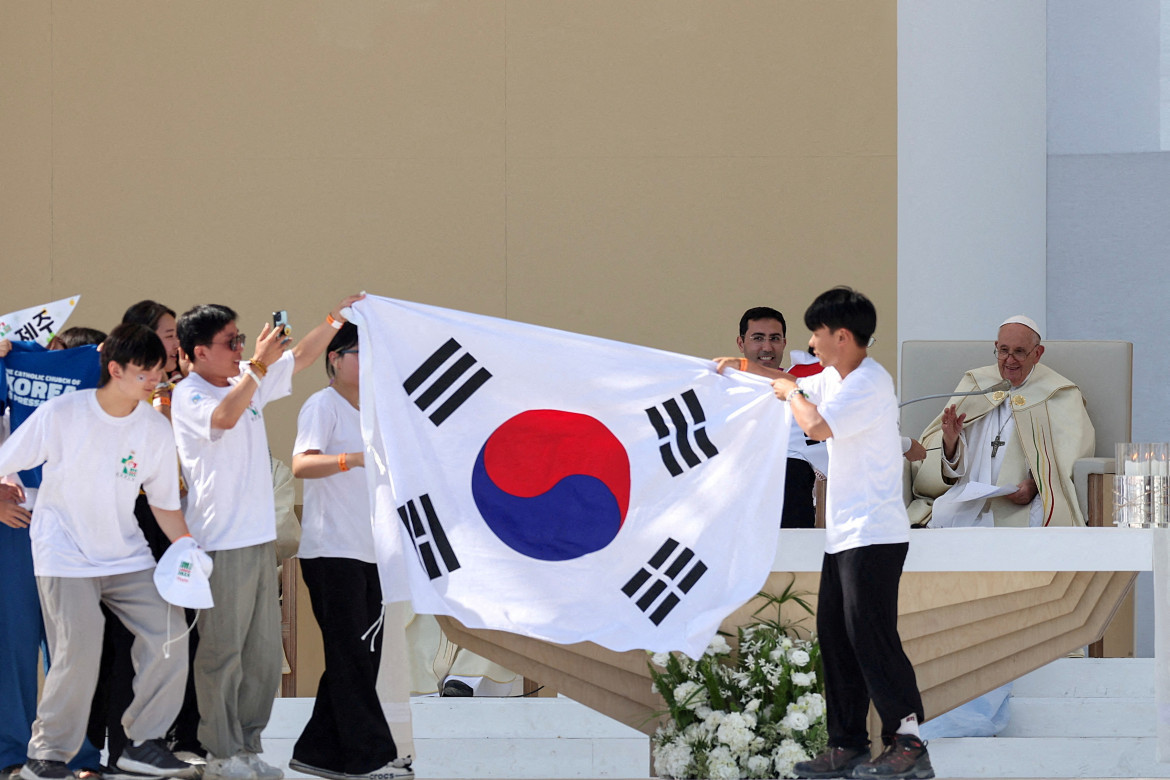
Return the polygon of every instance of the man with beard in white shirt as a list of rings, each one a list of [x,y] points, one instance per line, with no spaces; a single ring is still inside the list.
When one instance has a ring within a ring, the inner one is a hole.
[[[808,438],[795,424],[790,430],[790,436],[781,519],[781,528],[813,528],[815,524],[815,512],[814,493],[817,469],[823,473],[828,464],[825,444]],[[742,369],[774,379],[786,371],[781,365],[786,345],[786,323],[782,313],[774,308],[761,306],[748,309],[740,319],[737,345],[746,363],[741,364]],[[808,366],[801,366],[804,375],[820,372],[818,364],[813,372]]]

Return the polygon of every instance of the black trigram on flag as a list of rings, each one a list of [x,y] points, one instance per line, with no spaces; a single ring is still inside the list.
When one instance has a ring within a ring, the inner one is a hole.
[[[419,409],[425,412],[451,388],[455,388],[429,415],[429,419],[437,426],[443,422],[493,375],[482,367],[465,377],[478,361],[452,337],[422,363],[404,382],[403,387]],[[440,371],[454,355],[463,352],[444,370]],[[414,396],[416,390],[421,388],[422,392]]]
[[[707,566],[695,556],[694,550],[682,546],[675,539],[669,538],[650,559],[621,589],[624,594],[635,601],[637,606],[655,625],[659,625],[707,571]]]
[[[699,451],[709,459],[717,455],[718,451],[707,436],[705,415],[694,390],[687,390],[680,397],[686,408],[685,413],[678,399],[671,398],[662,404],[645,410],[660,440],[659,450],[663,463],[672,476],[680,476],[685,469],[680,465],[679,457],[688,469],[699,465],[702,459],[690,442],[692,438]]]
[[[411,538],[420,560],[431,581],[460,568],[460,564],[447,538],[428,495],[423,493],[417,500],[411,500],[397,509],[399,515]],[[419,505],[423,511],[420,515]]]

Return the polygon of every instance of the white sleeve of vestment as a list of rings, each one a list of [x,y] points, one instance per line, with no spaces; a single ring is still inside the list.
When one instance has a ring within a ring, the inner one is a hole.
[[[961,431],[956,447],[954,458],[949,461],[945,454],[945,444],[940,446],[944,447],[941,457],[942,472],[944,477],[950,479],[957,479],[962,477],[967,473],[966,454],[966,431]]]

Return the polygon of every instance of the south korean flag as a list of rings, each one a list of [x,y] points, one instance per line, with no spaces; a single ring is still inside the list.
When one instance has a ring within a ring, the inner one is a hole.
[[[711,361],[571,333],[370,295],[353,306],[352,319],[360,327],[362,420],[378,563],[385,602],[409,600],[417,613],[451,615],[468,627],[504,630],[558,643],[593,642],[614,650],[683,651],[698,658],[724,618],[758,592],[770,571],[778,538],[791,417],[764,379],[732,370],[717,374]]]

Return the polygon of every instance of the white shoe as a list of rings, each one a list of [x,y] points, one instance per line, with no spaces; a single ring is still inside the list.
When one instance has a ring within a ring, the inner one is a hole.
[[[414,777],[411,756],[395,758],[384,766],[366,774],[351,776],[365,780],[397,780]]]
[[[219,758],[208,755],[203,774],[204,780],[259,780],[256,772],[243,757],[243,753],[226,758]]]
[[[295,758],[290,758],[288,765],[292,771],[324,778],[328,780],[350,780],[351,776],[343,772],[331,770],[310,765]]]
[[[282,770],[266,763],[260,758],[259,754],[245,751],[239,754],[250,768],[251,768],[258,780],[283,780],[284,774]]]

